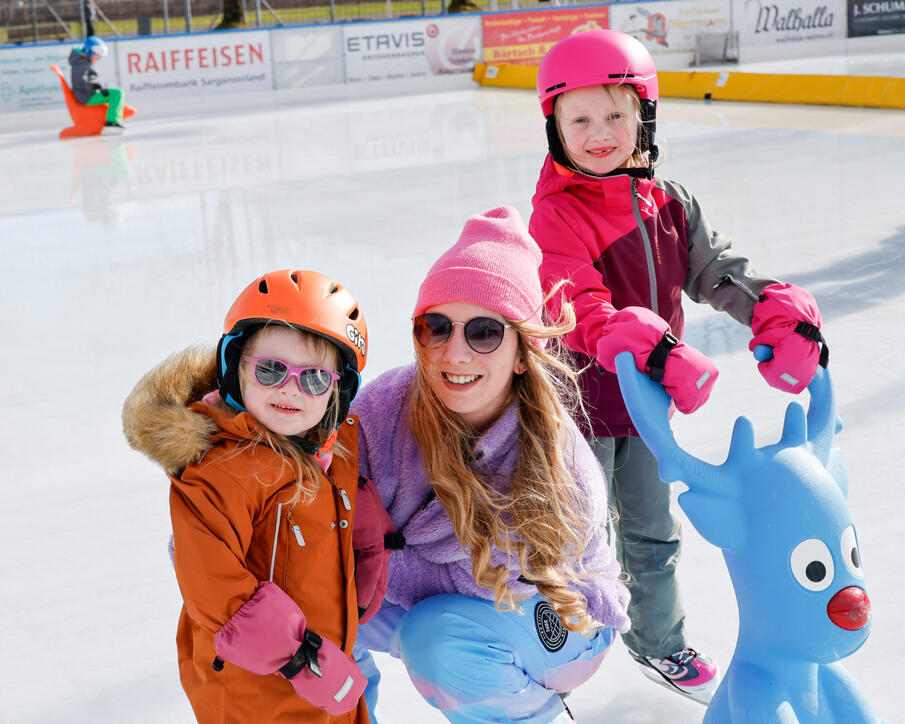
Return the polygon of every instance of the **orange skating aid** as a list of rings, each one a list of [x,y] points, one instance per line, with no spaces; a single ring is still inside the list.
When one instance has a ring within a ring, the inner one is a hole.
[[[50,68],[59,77],[67,107],[74,125],[63,129],[59,134],[60,138],[66,138],[95,135],[100,135],[104,127],[107,110],[107,104],[101,104],[90,106],[83,105],[77,101],[61,69],[54,63]],[[135,109],[126,104],[123,109],[123,117],[128,118],[135,114]]]

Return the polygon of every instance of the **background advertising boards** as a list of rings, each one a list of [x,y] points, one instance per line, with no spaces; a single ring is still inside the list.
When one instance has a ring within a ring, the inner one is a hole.
[[[348,24],[342,25],[346,72],[346,81],[351,83],[419,78],[471,72],[480,57],[481,47],[480,32],[481,26],[479,16],[454,18],[432,18],[380,23]]]
[[[63,104],[63,97],[59,80],[48,66],[55,63],[59,66],[68,82],[70,71],[68,60],[71,50],[80,44],[74,41],[68,44],[59,44],[5,49],[0,51],[0,114],[9,111],[18,111]],[[98,69],[102,80],[115,86],[115,64],[109,56],[106,68],[99,62]]]
[[[236,93],[271,90],[273,86],[270,35],[266,30],[249,32],[211,33],[125,41],[118,43],[118,59],[120,83],[127,101],[149,97],[198,96],[203,94]]]
[[[280,89],[301,88],[345,83],[342,31],[338,25],[330,26],[285,29],[271,33],[271,39],[273,59],[274,87]]]
[[[844,0],[735,0],[734,20],[740,35],[740,46],[774,46],[779,44],[800,43],[810,41],[844,39],[846,35],[846,11]]]
[[[483,60],[487,63],[502,63],[538,65],[550,47],[563,38],[580,31],[609,28],[609,6],[598,6],[589,8],[573,7],[566,9],[543,11],[529,11],[483,15]]]
[[[848,0],[848,37],[855,37],[901,33],[905,33],[905,0]]]
[[[730,29],[730,9],[729,0],[674,0],[670,2],[648,3],[629,3],[613,5],[610,9],[610,28],[630,34],[643,43],[655,58],[657,67],[661,70],[683,68],[693,63],[696,43],[695,35],[707,33],[727,33]]]

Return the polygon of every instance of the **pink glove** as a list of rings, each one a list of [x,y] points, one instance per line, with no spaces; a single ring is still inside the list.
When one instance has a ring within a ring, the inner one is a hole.
[[[671,334],[668,324],[652,311],[642,307],[627,307],[614,313],[607,322],[597,345],[597,361],[605,370],[615,373],[615,357],[621,352],[630,351],[634,357],[636,368],[662,384],[675,403],[678,410],[689,415],[706,402],[719,373],[713,362],[701,352],[679,341]]]
[[[815,299],[807,292],[791,284],[772,284],[764,289],[754,307],[751,328],[754,335],[748,347],[752,350],[759,345],[767,345],[773,348],[773,359],[758,364],[758,369],[767,382],[775,388],[796,394],[805,389],[815,374],[818,363],[826,367],[828,352],[820,330],[821,318]]]
[[[355,709],[367,683],[355,662],[330,640],[323,638],[306,628],[306,618],[293,600],[272,582],[261,582],[255,593],[230,619],[215,636],[214,643],[218,657],[256,674],[265,675],[277,673],[287,679],[298,695],[332,715],[339,715]]]
[[[353,526],[353,547],[355,554],[355,577],[360,623],[366,623],[380,608],[387,590],[388,576],[388,565],[391,549],[386,546],[388,535],[394,533],[394,527],[373,481],[360,477]]]

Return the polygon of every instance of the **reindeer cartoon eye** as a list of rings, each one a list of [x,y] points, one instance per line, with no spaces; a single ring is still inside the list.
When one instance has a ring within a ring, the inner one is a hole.
[[[863,578],[863,572],[861,566],[861,562],[859,549],[854,527],[849,525],[842,533],[841,540],[842,558],[846,567],[851,574],[859,578]]]
[[[818,539],[808,539],[798,544],[793,550],[790,557],[790,561],[793,574],[800,585],[811,591],[821,591],[825,589],[832,583],[834,576],[834,565],[832,555],[824,542]]]

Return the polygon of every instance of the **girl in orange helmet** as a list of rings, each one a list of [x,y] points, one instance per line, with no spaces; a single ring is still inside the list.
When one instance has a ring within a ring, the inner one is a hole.
[[[350,655],[359,623],[379,607],[387,576],[383,537],[392,527],[372,484],[358,478],[357,421],[347,413],[367,357],[367,334],[364,316],[349,291],[318,272],[285,270],[263,275],[244,290],[229,310],[216,354],[196,348],[175,355],[144,377],[130,396],[124,409],[124,429],[131,444],[164,466],[170,476],[174,566],[184,602],[176,635],[181,681],[199,722],[368,722],[362,694],[366,682]],[[356,558],[370,578],[355,586]]]

